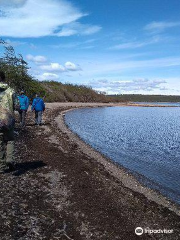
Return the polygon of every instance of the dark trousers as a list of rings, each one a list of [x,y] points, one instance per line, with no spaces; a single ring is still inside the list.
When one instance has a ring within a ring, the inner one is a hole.
[[[20,122],[23,127],[25,126],[25,122],[27,110],[19,110]]]

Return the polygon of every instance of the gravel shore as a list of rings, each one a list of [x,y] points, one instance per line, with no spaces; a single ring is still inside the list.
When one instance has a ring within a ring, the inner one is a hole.
[[[54,239],[70,239],[79,240],[83,239],[108,240],[120,239],[124,240],[145,239],[180,239],[180,214],[178,206],[174,205],[169,201],[157,193],[141,185],[129,174],[123,169],[113,163],[84,143],[65,126],[63,119],[63,112],[77,107],[95,107],[110,106],[113,104],[56,103],[51,104],[47,104],[47,109],[44,116],[45,124],[40,127],[34,126],[33,117],[32,113],[28,113],[27,125],[26,129],[22,130],[17,125],[16,132],[16,146],[17,170],[12,173],[0,174],[0,239],[5,240],[12,240],[16,239],[27,240],[45,239],[49,240]],[[162,233],[156,234],[144,234],[138,237],[134,232],[136,227],[155,229],[173,229],[173,233],[169,234]]]

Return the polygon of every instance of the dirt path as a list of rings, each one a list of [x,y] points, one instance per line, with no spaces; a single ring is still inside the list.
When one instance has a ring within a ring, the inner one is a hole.
[[[65,132],[58,128],[57,124],[54,120],[59,114],[60,111],[71,107],[67,105],[54,105],[46,111],[45,118],[45,125],[38,127],[33,125],[32,114],[28,113],[28,125],[24,131],[20,130],[17,125],[16,155],[18,163],[16,172],[0,175],[0,240],[7,240],[17,239],[26,240],[52,239],[97,240],[111,240],[120,239],[124,240],[145,239],[180,239],[180,217],[166,208],[154,202],[149,200],[141,194],[133,191],[123,185],[121,181],[109,173],[102,164],[80,150],[78,144],[71,139]],[[141,236],[136,236],[134,232],[136,227],[140,227],[154,229],[174,229],[174,234],[144,234]]]

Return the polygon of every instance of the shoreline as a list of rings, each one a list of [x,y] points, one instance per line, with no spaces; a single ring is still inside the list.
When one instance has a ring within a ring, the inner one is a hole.
[[[0,186],[1,190],[0,199],[0,238],[8,240],[17,239],[37,240],[42,239],[103,240],[121,239],[126,240],[137,240],[140,238],[135,233],[135,229],[139,227],[151,229],[166,229],[173,230],[171,236],[164,233],[153,235],[147,233],[143,235],[143,239],[178,239],[180,238],[180,219],[175,205],[156,194],[157,201],[152,200],[152,191],[143,187],[125,170],[121,168],[83,142],[68,129],[64,122],[63,112],[81,107],[94,107],[117,106],[117,104],[81,103],[52,103],[47,105],[47,110],[43,113],[44,124],[41,126],[35,126],[34,121],[34,115],[30,110],[27,115],[27,124],[25,130],[17,123],[16,127],[15,148],[15,155],[17,163],[15,171],[0,175]],[[145,197],[143,190],[147,192],[147,196]]]
[[[167,208],[175,213],[179,216],[180,216],[180,205],[179,205],[161,194],[161,193],[146,186],[139,182],[133,174],[128,172],[128,169],[108,158],[88,144],[81,139],[76,133],[72,132],[68,126],[66,125],[64,117],[65,113],[72,111],[79,108],[86,108],[103,107],[124,106],[128,106],[132,107],[137,105],[111,104],[107,104],[109,105],[103,104],[93,104],[95,105],[87,103],[82,105],[81,102],[79,107],[77,103],[76,102],[76,106],[69,106],[72,108],[65,110],[61,110],[59,115],[55,119],[55,121],[58,126],[64,133],[68,135],[71,140],[77,144],[80,150],[81,151],[85,154],[92,158],[96,161],[104,166],[106,171],[115,178],[120,181],[121,181],[124,186],[130,189],[135,192],[142,194],[149,200],[153,201],[159,205],[163,205],[162,206]],[[138,107],[146,107],[146,105],[141,105]],[[171,107],[169,106],[160,106],[161,107]],[[155,107],[150,105],[152,106],[147,106],[150,107]],[[160,107],[158,106],[154,106],[156,107]]]

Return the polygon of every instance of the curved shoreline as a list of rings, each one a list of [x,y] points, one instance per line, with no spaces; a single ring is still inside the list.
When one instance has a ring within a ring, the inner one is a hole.
[[[118,164],[117,164],[110,159],[107,158],[102,154],[83,141],[79,136],[71,131],[67,126],[64,119],[64,114],[69,111],[71,111],[78,108],[97,107],[101,107],[122,106],[131,106],[133,105],[117,104],[92,104],[73,103],[69,104],[66,104],[69,109],[64,110],[60,108],[60,114],[55,119],[56,124],[60,128],[62,132],[66,133],[73,143],[77,144],[79,150],[102,165],[103,165],[106,171],[112,176],[116,179],[122,182],[124,186],[130,189],[135,192],[139,193],[146,197],[147,199],[152,201],[167,208],[173,212],[180,216],[180,206],[172,202],[166,197],[162,195],[158,192],[147,187],[142,184],[131,174],[122,166]],[[58,105],[59,107],[59,104],[55,104]]]
[[[0,199],[0,225],[1,229],[0,234],[0,239],[60,239],[97,240],[110,240],[114,239],[133,240],[140,238],[135,234],[135,230],[138,226],[144,229],[164,229],[171,230],[172,234],[161,233],[156,235],[147,233],[143,235],[143,239],[180,239],[180,225],[179,208],[167,200],[157,194],[157,201],[153,200],[152,195],[153,191],[145,188],[140,184],[125,170],[97,152],[81,140],[73,133],[67,127],[64,122],[64,112],[73,108],[86,107],[119,106],[123,106],[119,104],[78,103],[54,103],[46,105],[47,109],[44,113],[44,124],[41,126],[34,126],[34,113],[29,111],[27,115],[27,124],[25,129],[22,129],[19,124],[16,125],[15,146],[16,148],[15,155],[17,162],[15,171],[6,173],[0,175],[0,186],[1,190]],[[145,190],[148,196],[145,197],[144,192]]]

